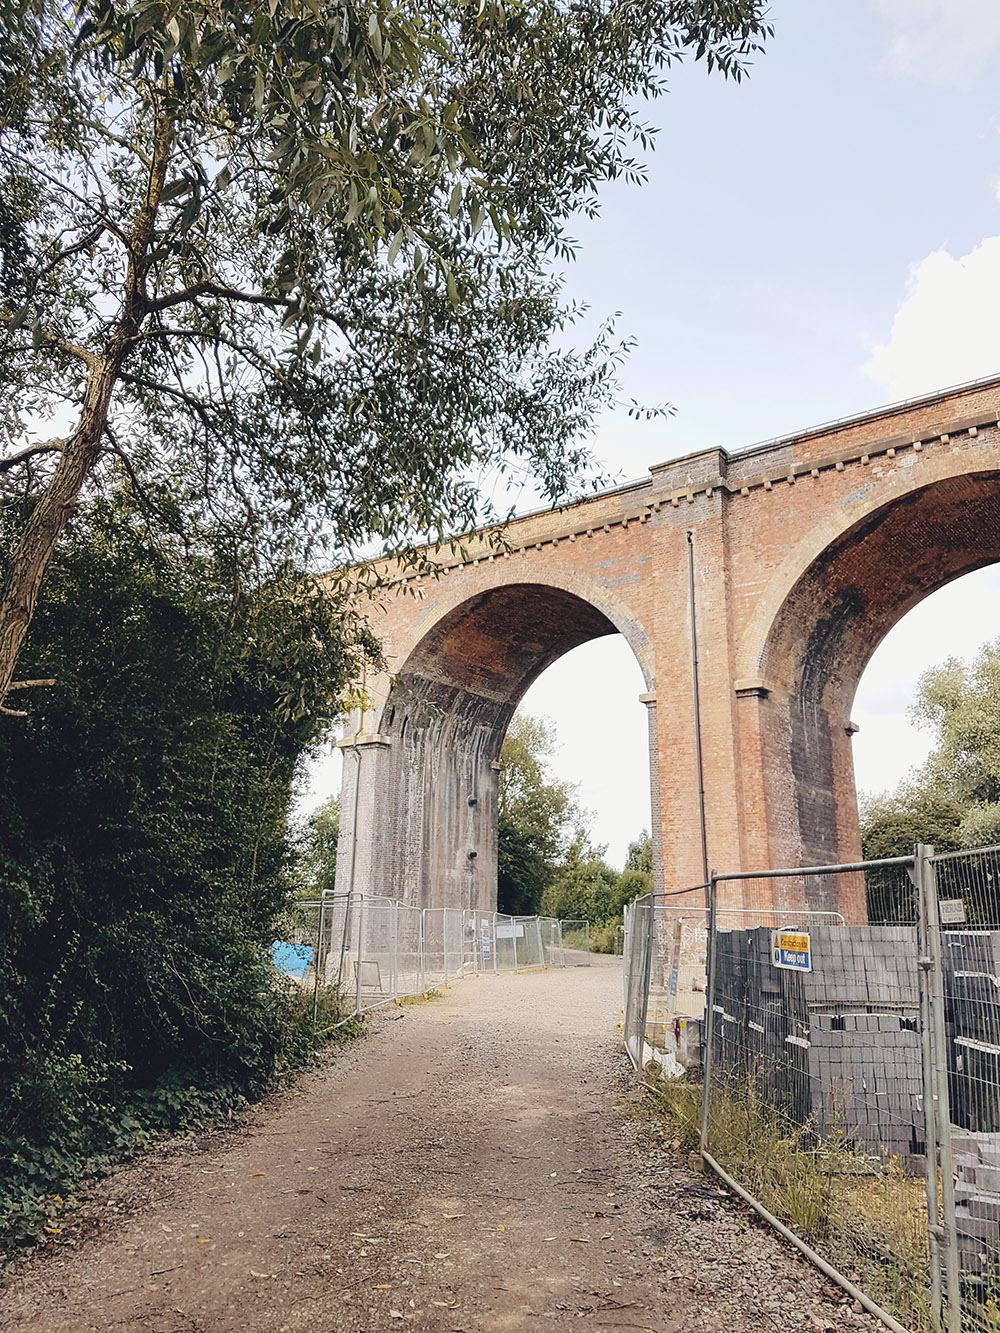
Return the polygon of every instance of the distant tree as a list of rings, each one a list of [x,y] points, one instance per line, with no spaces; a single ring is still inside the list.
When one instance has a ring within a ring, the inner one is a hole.
[[[652,841],[649,832],[644,829],[640,834],[638,838],[629,844],[626,859],[625,870],[644,874],[649,876],[651,885],[653,871],[652,850]]]
[[[939,852],[1000,843],[1000,640],[985,645],[969,666],[953,658],[922,674],[910,716],[914,721],[932,729],[937,743],[922,767],[895,790],[861,803],[862,849],[867,860],[909,855],[916,843],[929,843]],[[912,920],[912,897],[907,883],[889,869],[867,872],[869,912],[881,919]],[[994,919],[1000,904],[982,899],[968,908],[982,919]]]
[[[302,895],[318,898],[324,891],[332,891],[335,886],[337,850],[339,833],[340,801],[339,795],[330,798],[314,811],[300,827],[296,841],[299,860]]]
[[[866,858],[906,855],[916,842],[932,843],[940,851],[1000,842],[1000,640],[985,645],[969,666],[953,658],[922,674],[910,716],[916,723],[932,728],[937,743],[922,768],[894,792],[864,801],[861,813],[862,843]]]
[[[563,859],[555,869],[552,878],[541,899],[542,914],[567,919],[589,920],[593,923],[602,923],[615,913],[616,893],[619,875],[604,859],[604,847],[596,848],[591,845],[584,830],[579,827]]]
[[[953,797],[929,784],[909,781],[893,791],[863,800],[861,808],[862,846],[865,859],[881,859],[910,854],[917,843],[930,843],[939,851],[955,850],[962,845],[960,831],[963,819],[962,809]]]
[[[618,879],[616,887],[614,916],[616,920],[621,918],[625,905],[636,898],[652,892],[653,886],[652,841],[648,831],[644,829],[636,840],[629,844],[625,866]]]
[[[568,847],[580,817],[573,784],[552,778],[547,762],[557,745],[553,723],[546,719],[516,713],[502,745],[498,789],[498,910],[514,914],[535,914],[556,867]]]
[[[1000,640],[985,645],[969,666],[953,658],[922,676],[912,715],[933,729],[938,743],[924,767],[925,779],[935,793],[951,796],[963,814],[958,832],[959,846],[971,846],[1000,841]]]

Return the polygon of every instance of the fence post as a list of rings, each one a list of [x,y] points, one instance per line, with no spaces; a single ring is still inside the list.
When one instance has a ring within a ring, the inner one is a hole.
[[[325,899],[321,896],[319,909],[316,942],[314,973],[314,987],[312,1011],[312,1021],[314,1030],[318,1020],[318,1001],[321,960],[321,952],[323,937]]]
[[[513,969],[516,974],[518,966],[517,951],[517,927],[518,923],[515,918],[510,917],[512,935],[513,955]]]
[[[535,920],[535,924],[540,962],[544,969],[549,965],[546,962],[544,944],[542,933],[541,918],[536,915]]]
[[[915,848],[924,892],[922,896],[929,964],[929,1001],[931,1024],[931,1048],[934,1077],[934,1112],[941,1176],[941,1194],[945,1279],[945,1297],[944,1326],[948,1333],[961,1333],[962,1318],[960,1272],[957,1241],[948,1068],[948,1053],[945,1022],[942,949],[936,878],[932,846],[920,844]]]
[[[361,975],[362,953],[364,934],[364,893],[358,895],[357,930],[357,946],[355,956],[355,1014],[361,1014]]]
[[[705,1044],[703,1066],[703,1085],[700,1134],[700,1150],[703,1154],[708,1148],[709,1109],[714,1021],[717,891],[717,879],[714,871],[710,875],[708,913],[708,936],[706,958]]]
[[[427,908],[420,910],[419,917],[418,962],[418,990],[423,991],[425,984],[425,920]]]
[[[943,1313],[942,1294],[942,1263],[940,1245],[943,1235],[940,1218],[937,1153],[938,1136],[935,1109],[935,1084],[930,995],[930,976],[931,960],[927,935],[927,915],[924,904],[925,887],[924,878],[928,868],[925,858],[916,855],[910,873],[917,900],[917,930],[919,1001],[923,1102],[925,1126],[925,1186],[927,1199],[928,1231],[932,1316],[940,1327]]]

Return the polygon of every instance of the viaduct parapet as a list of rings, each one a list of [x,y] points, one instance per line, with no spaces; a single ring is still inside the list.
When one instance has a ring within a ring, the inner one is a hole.
[[[488,535],[472,534],[458,554],[441,551],[435,576],[402,579],[373,599],[368,618],[384,645],[389,671],[370,684],[371,711],[355,716],[346,739],[338,886],[433,906],[494,907],[496,890],[497,771],[501,742],[519,700],[538,674],[569,649],[604,634],[622,633],[642,669],[648,713],[654,861],[658,886],[672,889],[701,882],[702,869],[689,610],[688,532],[693,546],[709,864],[726,870],[855,860],[860,852],[850,712],[858,681],[873,651],[895,622],[929,593],[967,572],[1000,559],[1000,376],[821,427],[736,453],[714,448],[652,467],[648,478],[557,509],[524,516],[507,526],[503,552]],[[809,906],[863,919],[863,901],[824,901],[821,886]],[[595,744],[609,702],[594,681]]]

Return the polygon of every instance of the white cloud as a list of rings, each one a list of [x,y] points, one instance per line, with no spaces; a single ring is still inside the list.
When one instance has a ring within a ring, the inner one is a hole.
[[[982,69],[1000,44],[1000,7],[995,0],[879,0],[880,11],[889,24],[892,35],[884,64],[890,72],[921,81],[943,85],[955,85]]]
[[[955,259],[944,249],[933,252],[911,268],[905,297],[896,314],[888,342],[873,349],[862,373],[885,386],[889,400],[910,397],[974,379],[1000,373],[1000,319],[996,313],[1000,303],[1000,236],[988,237],[970,253]]]

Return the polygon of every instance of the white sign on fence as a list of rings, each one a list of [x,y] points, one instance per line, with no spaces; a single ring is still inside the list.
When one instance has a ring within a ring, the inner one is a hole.
[[[524,922],[506,922],[508,923],[497,922],[495,929],[495,937],[498,939],[508,939],[523,938],[524,934]]]

